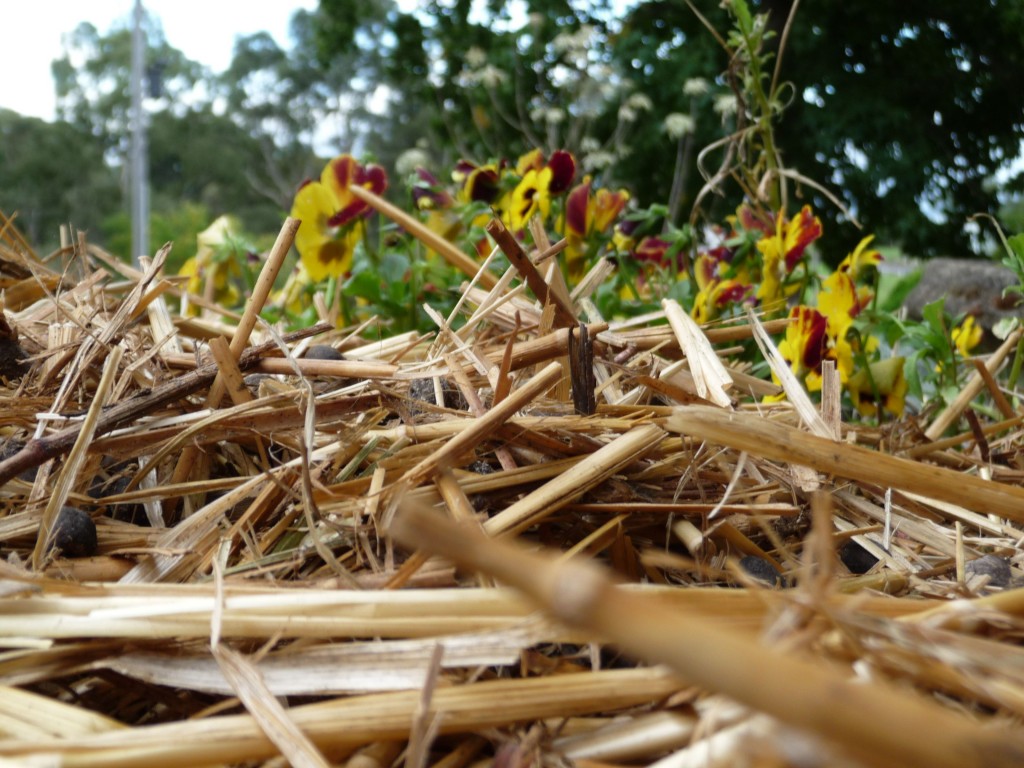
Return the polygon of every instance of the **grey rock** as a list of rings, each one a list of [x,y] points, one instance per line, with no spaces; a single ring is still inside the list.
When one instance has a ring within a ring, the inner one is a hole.
[[[983,328],[991,330],[998,321],[1006,317],[1024,317],[1024,307],[1020,306],[1020,297],[1014,294],[1004,295],[1005,288],[1019,284],[1016,275],[1003,265],[991,261],[942,257],[924,262],[921,279],[907,297],[905,304],[910,317],[920,319],[925,305],[945,296],[945,310],[955,317],[968,314],[973,315]]]

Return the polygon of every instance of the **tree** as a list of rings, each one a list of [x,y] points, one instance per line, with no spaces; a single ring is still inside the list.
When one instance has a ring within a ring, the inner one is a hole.
[[[17,225],[30,242],[43,249],[51,249],[59,243],[59,227],[70,223],[97,232],[100,223],[121,205],[117,175],[104,163],[103,146],[95,137],[67,123],[48,123],[40,119],[22,116],[9,110],[0,110],[0,208],[9,215],[18,212]]]
[[[782,78],[792,83],[791,95],[776,132],[785,165],[839,194],[868,230],[919,254],[965,249],[964,217],[976,212],[996,212],[1000,191],[992,175],[1017,156],[1024,114],[1024,98],[1015,76],[1024,64],[1024,0],[926,0],[862,5],[830,0],[805,0],[797,13],[783,53]],[[423,109],[417,124],[448,152],[511,155],[527,144],[551,145],[553,139],[572,148],[610,147],[616,164],[608,169],[631,185],[641,203],[665,202],[672,193],[675,148],[665,135],[666,117],[683,113],[692,118],[697,148],[723,135],[722,118],[710,109],[726,85],[720,74],[728,64],[716,42],[687,6],[674,0],[634,2],[617,15],[605,0],[571,3],[560,0],[527,0],[525,20],[509,18],[505,3],[488,3],[482,18],[468,0],[427,3],[424,10],[404,14],[390,6],[365,13],[361,4],[321,0],[320,52],[328,61],[375,25],[385,24],[388,33],[373,36],[393,64],[386,85]],[[779,34],[794,0],[749,0],[753,9],[769,13],[770,23]],[[849,227],[842,214],[812,187],[796,189],[836,226]],[[731,20],[716,2],[695,4],[718,31],[726,33]],[[623,130],[622,110],[637,93],[648,98],[651,107]],[[681,93],[686,81],[696,76],[717,83],[709,94],[695,101]],[[417,68],[425,60],[434,62],[424,79],[403,81],[396,73]],[[689,157],[687,199],[696,193],[696,152]],[[570,44],[584,30],[590,35],[583,50]],[[575,100],[565,101],[566,83],[578,88]],[[469,52],[478,50],[485,56],[475,67]],[[716,216],[735,201],[727,198],[712,213]],[[565,116],[550,110],[570,106]],[[586,91],[589,80],[601,87]],[[425,91],[437,94],[432,104]]]
[[[298,48],[311,57],[310,62],[331,73],[336,84],[342,121],[337,128],[336,137],[339,150],[370,153],[385,166],[392,167],[401,153],[423,142],[441,150],[451,145],[441,130],[439,102],[441,98],[431,83],[429,42],[419,15],[401,13],[392,0],[376,0],[355,4],[342,0],[323,0],[317,13],[313,15]]]
[[[780,132],[784,153],[809,176],[834,183],[869,227],[914,252],[934,253],[967,250],[963,219],[976,212],[997,213],[999,188],[991,181],[996,171],[1018,156],[1024,117],[1024,95],[1015,74],[1024,64],[1024,3],[1019,0],[980,0],[969,5],[951,0],[906,0],[900,3],[876,3],[861,7],[839,2],[809,2],[798,11],[785,52],[784,72],[797,84],[797,96],[783,117]],[[778,26],[787,14],[792,0],[764,3]]]
[[[144,25],[148,45],[146,65],[149,89],[145,103],[149,126],[149,176],[154,220],[194,220],[196,210],[205,210],[212,219],[227,212],[240,218],[246,228],[258,232],[276,232],[304,169],[319,166],[310,148],[311,128],[315,123],[313,91],[324,81],[319,68],[291,66],[292,58],[278,49],[269,36],[261,33],[241,40],[230,69],[220,79],[167,43],[157,21],[147,16]],[[125,168],[128,145],[131,34],[126,18],[105,35],[89,24],[81,24],[65,40],[65,55],[53,64],[61,124],[90,138],[113,168]],[[112,233],[119,237],[122,220],[108,211],[90,227],[104,221]],[[290,167],[297,169],[293,174],[281,170]]]
[[[191,109],[181,116],[167,111],[154,115],[149,129],[149,161],[153,208],[166,213],[183,202],[198,203],[205,207],[213,218],[226,213],[237,216],[250,231],[276,231],[290,201],[290,189],[282,205],[281,195],[259,193],[251,182],[251,173],[263,165],[264,155],[260,140],[225,116],[216,114],[209,106]]]
[[[227,104],[226,113],[255,143],[262,161],[246,168],[246,177],[252,186],[284,210],[288,209],[297,184],[304,178],[319,173],[324,162],[312,150],[314,144],[328,142],[334,132],[326,128],[334,118],[345,113],[342,101],[347,79],[337,66],[326,68],[320,66],[313,50],[314,16],[299,10],[292,16],[291,29],[295,44],[290,50],[283,50],[265,31],[237,38],[231,66],[217,78],[217,87]]]
[[[430,1],[415,12],[403,13],[387,0],[358,6],[338,0],[321,0],[318,45],[324,62],[357,55],[368,73],[376,73],[380,87],[371,92],[380,105],[372,110],[364,93],[361,115],[375,128],[366,143],[380,158],[425,143],[444,166],[460,156],[479,161],[499,156],[512,157],[536,146],[549,151],[564,147],[596,161],[591,171],[609,167],[608,159],[628,150],[626,139],[631,130],[618,119],[619,109],[631,92],[630,84],[611,70],[607,53],[611,13],[605,3],[592,3],[581,10],[562,0],[532,0],[526,4],[527,24],[519,27],[507,4],[489,3],[487,15],[479,17],[473,3]]]
[[[131,31],[127,15],[106,34],[102,34],[91,23],[82,23],[64,39],[64,55],[51,64],[57,96],[57,117],[98,138],[107,149],[121,157],[126,151],[130,113],[130,89]],[[167,43],[158,21],[146,13],[143,25],[147,43],[146,67],[148,84],[146,107],[151,112],[185,110],[204,99],[203,86],[210,76],[203,66],[189,59]]]

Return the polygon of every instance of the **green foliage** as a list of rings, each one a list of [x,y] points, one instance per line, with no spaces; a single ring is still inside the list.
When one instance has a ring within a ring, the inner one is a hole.
[[[949,404],[959,394],[964,382],[963,349],[958,346],[956,339],[967,319],[953,317],[945,309],[944,297],[922,307],[922,321],[900,319],[899,315],[881,308],[865,311],[856,324],[862,332],[876,335],[888,349],[905,358],[904,372],[908,385],[908,394],[920,404],[927,402],[939,405]]]
[[[345,285],[344,295],[359,300],[361,316],[375,316],[386,320],[385,335],[391,335],[413,330],[425,330],[437,327],[422,308],[425,302],[444,316],[454,307],[456,294],[447,288],[458,284],[459,277],[436,256],[426,257],[419,245],[410,238],[385,237],[388,246],[379,254],[373,257],[363,248],[358,248],[351,278]]]
[[[1019,135],[1024,115],[1024,97],[1016,73],[1024,64],[1024,1],[1011,0],[964,3],[954,0],[914,0],[910,2],[857,4],[838,2],[804,4],[795,19],[785,54],[785,72],[798,82],[800,91],[782,120],[781,148],[789,163],[811,178],[830,182],[855,209],[858,217],[887,242],[900,242],[909,252],[937,255],[969,250],[963,226],[966,215],[998,209],[998,187],[989,183],[996,169],[1019,154]],[[766,2],[778,27],[792,5],[789,0]],[[932,223],[924,211],[936,210],[941,220]],[[1010,185],[1020,188],[1020,175]]]
[[[920,268],[904,274],[897,275],[885,273],[880,274],[876,294],[875,307],[878,312],[893,314],[898,313],[903,306],[907,297],[920,280],[923,273]]]
[[[103,146],[92,135],[66,123],[48,123],[35,118],[26,118],[8,110],[0,110],[0,209],[8,215],[17,214],[16,224],[30,242],[45,251],[53,250],[59,243],[59,227],[71,223],[86,229],[93,229],[118,208],[118,178],[103,162]]]
[[[246,228],[256,232],[274,231],[280,227],[281,218],[279,196],[259,194],[258,187],[262,157],[259,141],[231,120],[207,108],[191,110],[180,116],[166,113],[154,118],[149,133],[150,163],[150,180],[154,193],[152,197],[154,211],[170,210],[184,200],[205,206],[212,218],[225,214],[237,216]]]
[[[680,199],[670,210],[687,212],[698,189],[697,151],[734,129],[736,122],[712,111],[717,98],[727,94],[721,81],[697,98],[683,93],[684,82],[697,77],[711,81],[731,65],[718,44],[686,5],[675,0],[650,0],[613,8],[606,2],[525,2],[528,23],[517,27],[503,4],[488,4],[489,14],[473,15],[477,4],[432,2],[406,14],[387,2],[359,4],[322,0],[319,50],[324,60],[352,55],[351,48],[375,49],[389,64],[381,81],[398,94],[383,113],[369,118],[379,129],[367,139],[373,150],[379,137],[392,157],[400,137],[393,126],[406,120],[403,101],[416,108],[419,133],[444,166],[459,154],[472,158],[517,155],[528,146],[576,150],[585,166],[629,185],[641,205]],[[998,186],[989,183],[997,168],[1017,155],[1024,100],[1015,73],[1024,67],[1024,0],[982,1],[936,0],[862,5],[829,0],[803,4],[787,37],[779,83],[774,80],[775,57],[765,59],[746,84],[750,93],[763,88],[771,111],[787,106],[774,152],[786,167],[828,186],[882,242],[901,243],[906,251],[928,255],[966,250],[965,216],[998,207]],[[774,53],[793,0],[752,0],[725,4],[742,14],[735,42],[752,50],[763,40],[762,58]],[[841,213],[813,188],[794,189],[809,198],[844,242],[858,237]],[[682,113],[694,119],[694,141],[676,146],[665,134],[666,117]],[[631,94],[643,94],[652,106],[626,125],[618,117]],[[729,28],[727,10],[709,2],[696,5],[717,31]],[[710,199],[704,213],[713,222],[735,207],[739,196]],[[584,57],[573,59],[567,40],[589,29]],[[560,123],[547,122],[548,107],[570,106]],[[466,61],[473,48],[486,52],[486,63],[475,67]],[[703,163],[712,174],[724,157],[712,152]],[[767,29],[754,29],[755,13],[768,12]],[[587,154],[603,160],[610,151],[612,164],[587,166]],[[763,104],[750,104],[753,120],[767,116]],[[427,77],[402,73],[422,73],[427,60],[438,62]]]
[[[99,139],[105,149],[123,152],[127,146],[130,111],[131,31],[127,15],[110,32],[103,34],[92,24],[85,22],[64,38],[64,56],[52,63],[52,71],[56,85],[58,118],[69,123]],[[148,13],[143,22],[148,46],[146,68],[151,83],[159,86],[159,93],[150,92],[146,107],[153,112],[172,111],[201,98],[202,86],[209,78],[209,72],[168,44],[158,23]]]
[[[185,201],[174,207],[153,213],[150,218],[150,253],[154,253],[168,241],[174,244],[167,262],[167,273],[176,274],[182,263],[196,253],[196,235],[210,225],[211,217],[207,208],[201,204]],[[103,228],[107,236],[106,248],[112,253],[127,259],[131,251],[131,225],[129,215],[123,210],[103,220]]]
[[[1005,254],[1002,263],[1013,271],[1016,275],[1018,279],[1018,285],[1009,287],[1008,292],[1018,294],[1018,296],[1024,296],[1024,234],[1017,234],[1006,239],[1005,244]]]
[[[194,246],[194,235],[220,214],[235,214],[250,231],[274,234],[280,227],[281,213],[302,177],[320,165],[309,145],[320,113],[315,108],[332,91],[333,82],[325,76],[311,53],[281,51],[265,33],[239,39],[232,67],[219,79],[169,45],[158,25],[147,16],[144,26],[148,41],[147,80],[160,91],[147,94],[153,247],[171,239],[178,244],[172,262]],[[51,247],[57,242],[59,225],[70,223],[89,232],[89,238],[125,258],[129,257],[127,203],[121,181],[128,145],[130,97],[130,30],[127,16],[106,34],[84,23],[65,38],[65,54],[53,63],[59,120],[52,124],[0,112],[0,176],[6,182],[0,190],[0,205],[8,212],[19,211],[19,224],[31,242]],[[296,14],[295,29],[310,40],[314,29],[309,14]],[[182,225],[180,232],[161,231],[164,225]],[[203,211],[207,221],[193,221],[195,212]]]

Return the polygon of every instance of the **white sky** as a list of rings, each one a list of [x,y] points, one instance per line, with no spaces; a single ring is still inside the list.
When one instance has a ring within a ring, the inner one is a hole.
[[[62,56],[61,36],[70,32],[81,22],[89,21],[104,35],[116,20],[130,20],[135,0],[23,0],[16,2],[3,2],[4,43],[0,47],[0,106],[23,114],[52,120],[55,112],[54,87],[50,69],[51,61]],[[244,3],[225,0],[142,0],[146,10],[160,19],[168,43],[190,58],[208,66],[215,72],[223,71],[230,63],[236,37],[260,31],[268,31],[283,48],[291,47],[288,30],[291,15],[298,9],[313,10],[318,0],[270,0]]]

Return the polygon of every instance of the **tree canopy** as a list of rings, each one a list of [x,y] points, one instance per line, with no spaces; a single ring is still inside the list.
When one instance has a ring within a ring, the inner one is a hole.
[[[558,144],[589,155],[592,170],[604,163],[645,202],[665,202],[671,195],[674,147],[666,138],[666,117],[681,113],[692,118],[698,150],[729,128],[712,108],[726,86],[720,74],[728,65],[724,53],[688,6],[671,0],[631,3],[620,19],[605,0],[571,3],[555,0],[528,0],[523,17],[511,19],[504,3],[489,3],[483,16],[470,1],[428,2],[423,9],[405,13],[386,0],[356,5],[336,0],[321,0],[318,43],[324,62],[362,45],[390,62],[378,72],[388,87],[422,110],[418,124],[436,152],[487,155]],[[1024,114],[1024,94],[1015,81],[1024,55],[1024,1],[988,0],[967,4],[951,0],[853,5],[832,0],[808,0],[799,7],[785,42],[781,74],[793,86],[777,131],[785,165],[837,193],[868,229],[919,254],[964,249],[964,219],[971,214],[997,211],[999,189],[993,174],[1017,157]],[[793,0],[762,0],[752,5],[769,12],[777,46]],[[724,33],[730,20],[717,3],[696,3],[711,25]],[[844,217],[811,187],[798,189],[836,224]],[[384,111],[373,139],[388,140],[400,123]],[[713,84],[706,94],[683,90],[696,77]],[[692,168],[686,196],[691,202],[698,186]],[[1018,174],[1002,191],[1020,189]]]
[[[152,248],[162,245],[167,220],[188,225],[177,237],[176,259],[190,246],[194,234],[220,214],[233,214],[255,233],[275,232],[299,181],[321,165],[312,148],[316,126],[332,93],[332,77],[310,56],[300,54],[308,45],[284,52],[265,32],[238,38],[230,69],[218,75],[188,58],[167,42],[157,21],[147,15],[144,26],[147,42],[145,106],[148,118],[149,171],[153,211]],[[59,224],[71,222],[83,228],[100,244],[121,243],[127,230],[125,174],[129,127],[131,34],[127,18],[105,33],[84,22],[65,38],[65,54],[52,65],[56,91],[58,120],[52,124],[7,113],[0,117],[0,128],[5,138],[0,163],[6,183],[0,195],[0,207],[19,212],[19,220],[33,242],[49,246],[56,242]],[[299,12],[292,21],[297,38],[312,37],[312,16]]]
[[[300,180],[318,173],[324,156],[344,151],[370,155],[390,170],[410,148],[441,170],[462,157],[477,162],[514,157],[532,148],[571,150],[585,172],[610,185],[627,185],[638,204],[665,204],[668,218],[678,223],[687,217],[708,173],[721,163],[722,149],[700,152],[735,129],[726,53],[705,24],[724,34],[731,24],[727,10],[708,0],[688,5],[671,0],[527,0],[520,4],[463,0],[429,0],[406,12],[392,0],[321,0],[317,10],[293,15],[291,47],[283,48],[265,32],[238,38],[230,68],[215,74],[170,45],[155,18],[147,19],[151,173],[155,214],[171,216],[176,205],[200,206],[212,217],[233,212],[253,231],[274,231]],[[1021,192],[1020,137],[1024,128],[1024,95],[1015,79],[1024,64],[1024,0],[914,0],[853,6],[836,0],[804,0],[784,35],[793,0],[749,0],[768,15],[786,96],[775,125],[783,165],[835,194],[877,239],[922,255],[966,251],[965,219],[973,213],[992,212]],[[73,221],[101,239],[124,221],[123,162],[127,147],[130,35],[128,18],[106,33],[84,23],[67,35],[64,55],[53,64],[59,120],[51,123],[0,113],[0,168],[4,179],[0,207],[19,211],[21,224],[36,242],[55,243],[58,223]],[[812,202],[831,228],[852,226],[812,183],[790,183],[792,202]],[[724,184],[722,194],[703,197],[703,214],[718,221],[738,204],[738,189]]]
[[[118,208],[118,178],[104,163],[102,143],[89,133],[65,122],[48,123],[40,119],[22,116],[9,110],[0,111],[0,207],[8,215],[17,213],[17,226],[32,243],[56,242],[60,226],[68,223],[73,215],[83,228],[95,228]]]

